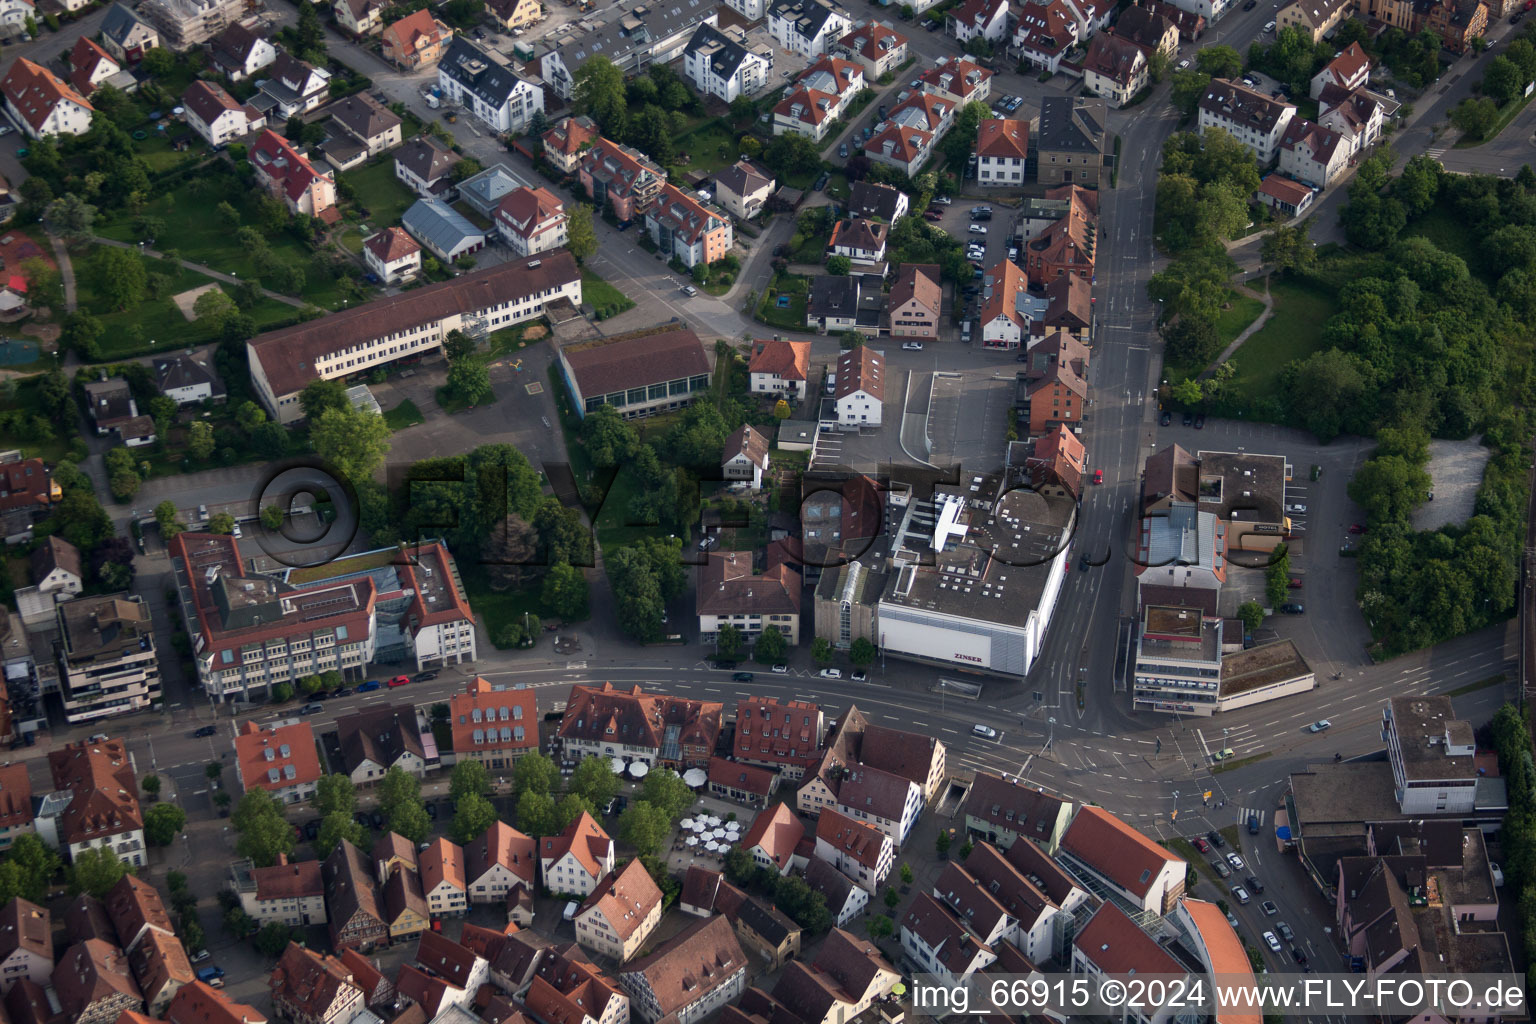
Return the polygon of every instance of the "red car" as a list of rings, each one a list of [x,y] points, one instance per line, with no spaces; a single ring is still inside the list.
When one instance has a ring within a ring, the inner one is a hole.
[[[1204,838],[1196,837],[1191,840],[1193,846],[1202,854],[1208,854],[1212,848]]]
[[[1359,523],[1353,523],[1348,529],[1349,534],[1363,534],[1367,532],[1365,526]]]
[[[1095,484],[1103,484],[1103,472],[1101,468],[1094,471],[1093,482]]]
[[[1299,578],[1291,578],[1287,580],[1289,589],[1301,589],[1303,586],[1303,580]]]
[[[410,677],[403,675],[399,675],[389,680],[387,685],[391,688],[407,685],[410,681]]]

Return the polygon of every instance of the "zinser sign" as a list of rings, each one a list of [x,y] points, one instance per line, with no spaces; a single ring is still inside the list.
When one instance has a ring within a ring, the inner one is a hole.
[[[956,652],[951,656],[955,659],[969,662],[980,665],[984,664],[983,658],[978,657]]]

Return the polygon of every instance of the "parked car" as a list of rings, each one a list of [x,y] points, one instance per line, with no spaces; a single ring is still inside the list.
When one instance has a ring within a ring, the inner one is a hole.
[[[1225,846],[1225,841],[1218,831],[1213,830],[1207,833],[1206,837],[1215,848],[1220,849]]]
[[[1177,70],[1186,70],[1192,65],[1188,57],[1180,61],[1177,66]]]
[[[1288,602],[1279,606],[1279,611],[1284,614],[1295,615],[1303,614],[1305,609],[1303,604],[1295,602]]]
[[[418,673],[412,677],[412,682],[424,682],[434,680],[438,675],[437,670],[429,670]]]
[[[1300,578],[1289,578],[1287,582],[1288,589],[1301,589],[1303,586],[1303,580]]]
[[[303,831],[305,838],[311,841],[315,840],[318,836],[320,824],[318,819],[307,822],[303,827]]]
[[[361,684],[356,688],[358,693],[372,692],[381,688],[381,683],[375,679]]]
[[[1206,419],[1204,412],[1196,414],[1193,425],[1194,429],[1199,430],[1203,430]]]
[[[1331,720],[1323,719],[1313,723],[1308,727],[1310,732],[1315,733],[1319,733],[1331,728]]]
[[[1366,527],[1362,524],[1358,523],[1352,523],[1348,529],[1349,534],[1364,535],[1367,531]]]
[[[1204,839],[1200,837],[1196,837],[1192,839],[1192,844],[1198,852],[1205,854],[1211,851],[1210,844]]]
[[[1246,878],[1247,887],[1254,893],[1261,894],[1265,891],[1264,883],[1254,875],[1249,874]]]
[[[847,142],[842,142],[839,147],[839,156],[846,159],[849,154],[849,148]]]
[[[299,714],[306,715],[310,715],[323,712],[324,705],[317,702],[306,704],[301,710]]]
[[[1307,505],[1299,503],[1289,503],[1285,505],[1286,512],[1297,514],[1305,514],[1307,510]]]
[[[825,188],[831,176],[825,172],[819,176],[813,184],[813,191],[820,192]]]
[[[987,226],[984,224],[973,224],[969,227],[965,229],[974,235],[983,235],[987,233]]]
[[[754,678],[754,674],[750,672],[735,672],[732,676],[732,680],[738,682],[752,682]]]
[[[1223,862],[1218,860],[1212,862],[1212,867],[1216,872],[1220,878],[1225,879],[1231,876],[1231,869]]]
[[[1103,469],[1095,469],[1093,477],[1093,483],[1100,486],[1103,482]]]
[[[722,659],[716,659],[713,663],[713,667],[720,670],[734,670],[737,666],[736,660]]]
[[[776,674],[787,674],[789,670],[788,664],[776,664],[772,666],[771,671]]]
[[[353,691],[350,687],[340,687],[330,693],[330,698],[337,698],[352,695]]]
[[[850,676],[850,681],[855,682],[867,682],[868,677],[866,672],[862,670],[855,670]]]
[[[821,678],[840,679],[842,676],[841,670],[834,668],[823,668],[819,674]]]
[[[1263,32],[1266,35],[1274,33],[1277,24],[1273,21],[1268,21],[1264,27]]]
[[[1183,413],[1182,420],[1182,426],[1187,427],[1185,428],[1192,426],[1193,418],[1193,414],[1187,411]]]
[[[1266,916],[1275,916],[1278,912],[1277,906],[1271,901],[1265,900],[1261,905],[1261,909]]]
[[[437,820],[439,812],[435,803],[429,803],[424,804],[427,816],[432,820]]]
[[[686,284],[681,286],[681,291],[689,297],[693,297],[697,296],[698,292],[697,288],[691,284]]]
[[[1234,870],[1241,871],[1245,869],[1245,864],[1241,856],[1234,852],[1226,854],[1226,860]]]
[[[924,347],[922,343],[914,341],[910,341],[908,342],[904,342],[902,346],[903,350],[912,351],[922,351]]]
[[[942,218],[942,212],[937,210],[930,209],[925,211],[923,215],[925,219],[931,222],[939,222]]]
[[[947,196],[935,196],[932,201],[935,205],[947,206],[951,205],[953,201],[951,197]]]
[[[1234,885],[1231,890],[1233,897],[1241,904],[1245,905],[1252,900],[1249,894],[1241,885]]]
[[[191,955],[188,960],[192,963],[201,963],[211,958],[211,953],[208,949],[204,948]]]
[[[1164,410],[1160,417],[1160,425],[1165,427],[1171,425],[1171,412]]]
[[[973,734],[986,739],[993,740],[998,739],[998,734],[996,729],[983,724],[976,724],[973,728]]]
[[[222,979],[225,974],[224,970],[220,967],[216,965],[211,965],[197,969],[196,974],[198,980],[208,983],[215,979]]]

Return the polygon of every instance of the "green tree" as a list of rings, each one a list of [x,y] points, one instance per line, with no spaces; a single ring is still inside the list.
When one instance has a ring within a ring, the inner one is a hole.
[[[306,385],[300,394],[299,400],[305,418],[313,423],[326,409],[349,410],[351,406],[346,394],[346,386],[341,380],[317,378]]]
[[[518,828],[527,835],[541,837],[559,834],[561,828],[557,819],[557,812],[554,799],[548,792],[543,792],[533,789],[527,789],[517,800],[516,816]]]
[[[141,788],[148,795],[152,797],[157,797],[160,792],[162,785],[160,777],[156,774],[151,773],[145,776],[141,781]]]
[[[834,255],[827,258],[826,263],[827,274],[834,276],[846,276],[850,273],[852,260],[848,257],[841,255]]]
[[[780,629],[776,626],[769,625],[763,629],[754,646],[754,656],[757,661],[764,664],[777,664],[782,662],[787,650],[787,643]]]
[[[946,858],[952,843],[952,838],[946,829],[941,828],[937,833],[935,845],[937,856],[941,859]]]
[[[1179,110],[1188,116],[1193,114],[1200,100],[1208,89],[1212,75],[1193,69],[1174,71],[1171,77],[1170,94],[1170,102]]]
[[[585,446],[594,465],[599,468],[608,468],[624,464],[631,460],[640,446],[639,438],[633,426],[621,418],[613,406],[604,404],[583,418],[578,437]]]
[[[740,631],[733,625],[727,623],[720,626],[716,636],[716,654],[723,658],[730,659],[737,658],[740,654],[743,642]]]
[[[458,329],[449,332],[443,343],[444,358],[451,364],[456,363],[475,352],[477,345],[475,340]]]
[[[1483,93],[1501,106],[1505,105],[1520,95],[1527,81],[1518,65],[1507,56],[1502,54],[1492,58],[1487,65],[1482,83]]]
[[[226,535],[232,534],[235,524],[235,520],[233,516],[225,511],[212,514],[208,521],[207,527],[209,532]]]
[[[217,784],[222,776],[223,766],[221,762],[211,762],[205,766],[205,775],[211,783]]]
[[[615,597],[615,607],[620,628],[632,638],[644,642],[652,641],[660,637],[664,605],[660,579],[647,558],[636,546],[622,548],[606,558],[608,574]]]
[[[256,867],[267,867],[275,864],[279,854],[291,854],[295,845],[292,828],[283,817],[281,805],[265,790],[253,787],[241,798],[231,817],[231,823],[237,834],[236,852],[242,856],[251,858]]]
[[[413,843],[419,843],[431,832],[431,824],[420,798],[420,782],[416,777],[398,766],[392,766],[386,772],[379,786],[379,807],[386,820],[386,827],[391,831],[408,839]]]
[[[554,822],[556,832],[562,831],[584,813],[595,819],[599,816],[599,809],[595,807],[582,795],[575,793],[568,793],[556,804]]]
[[[109,847],[96,847],[83,850],[74,856],[69,871],[69,890],[71,895],[87,893],[99,899],[103,898],[124,875],[134,873],[134,869],[120,860],[115,852]]]
[[[101,358],[99,340],[106,328],[101,320],[88,312],[78,310],[67,315],[62,326],[60,337],[60,343],[63,347],[74,351],[83,361],[90,362],[97,361]]]
[[[1424,501],[1432,482],[1423,468],[1398,454],[1373,457],[1362,464],[1347,488],[1350,497],[1365,510],[1372,523],[1379,524],[1396,520],[1405,521],[1414,508]]]
[[[18,835],[13,842],[6,859],[0,866],[0,897],[7,902],[17,895],[39,905],[45,903],[51,883],[61,868],[61,860],[58,854],[47,846],[37,834],[28,832]]]
[[[860,636],[851,643],[849,653],[850,661],[857,667],[866,667],[874,661],[878,653],[873,643],[866,638]]]
[[[787,132],[773,138],[763,150],[763,161],[781,177],[795,176],[812,173],[820,170],[822,166],[820,151],[815,142],[807,136],[794,132]]]
[[[587,757],[578,764],[567,787],[568,792],[583,796],[594,808],[603,809],[617,794],[621,783],[614,772],[608,759],[604,757]]]
[[[462,845],[467,845],[486,832],[498,819],[496,809],[486,797],[479,793],[472,792],[461,798],[456,800],[452,830],[456,841]]]
[[[61,235],[73,245],[91,238],[97,212],[97,208],[74,193],[67,193],[48,205],[44,218],[51,229]],[[112,251],[137,258],[136,254],[124,249],[110,249]],[[97,252],[109,251],[107,246]]]
[[[1456,128],[1473,141],[1485,139],[1499,121],[1499,110],[1494,100],[1490,98],[1473,98],[1469,97],[1461,102],[1452,112],[1451,119]]]
[[[354,784],[348,775],[340,773],[333,773],[322,776],[317,782],[315,795],[311,799],[312,806],[322,817],[332,814],[342,814],[349,817],[354,813],[356,806],[356,790]]]
[[[318,674],[310,674],[302,677],[298,680],[298,688],[301,694],[307,697],[315,695],[324,689],[324,682]]]
[[[584,263],[598,250],[598,242],[593,223],[591,206],[585,203],[577,202],[569,209],[567,220],[567,238],[566,247],[579,263]]]
[[[255,933],[259,928],[258,923],[241,908],[237,906],[227,911],[222,919],[226,931],[239,939],[243,939]]]
[[[169,846],[186,825],[186,812],[174,803],[157,803],[144,813],[144,827],[146,840],[153,846],[164,847]]]
[[[184,529],[183,525],[177,521],[177,509],[173,502],[164,499],[155,507],[154,514],[163,539],[167,542],[178,533]]]
[[[380,415],[372,411],[328,408],[312,421],[310,433],[311,444],[316,453],[333,464],[349,479],[355,482],[368,480],[390,450],[389,428]]]
[[[112,521],[89,490],[66,491],[62,500],[54,505],[53,519],[57,527],[56,533],[80,549],[90,549],[115,533]]]
[[[609,139],[626,135],[628,109],[623,72],[606,56],[594,56],[583,62],[575,72],[572,90],[573,108],[576,113],[590,116]]]
[[[472,407],[489,401],[495,396],[486,367],[477,361],[465,359],[451,364],[447,377],[447,385],[449,392],[463,402]]]
[[[813,659],[820,665],[829,664],[833,658],[833,650],[830,642],[823,637],[817,637],[813,640],[811,651]]]
[[[910,864],[903,862],[900,867],[899,876],[903,885],[911,885],[915,876]]]
[[[530,791],[545,794],[550,794],[559,778],[559,769],[550,758],[536,750],[517,758],[512,770],[512,794],[515,799],[520,799],[523,794]]]
[[[894,910],[898,905],[900,901],[899,895],[894,888],[887,886],[884,891],[883,900],[888,909]]]
[[[1240,604],[1237,610],[1238,616],[1244,623],[1246,630],[1251,633],[1259,628],[1263,621],[1264,615],[1263,607],[1258,601],[1249,600]]]
[[[895,929],[891,919],[882,914],[877,914],[866,917],[866,927],[867,933],[871,939],[876,941],[890,936]]]
[[[1244,60],[1237,50],[1228,45],[1216,45],[1202,48],[1195,56],[1195,66],[1202,72],[1212,77],[1227,78],[1234,78],[1241,74],[1244,68]]]
[[[671,820],[676,821],[696,802],[696,796],[676,772],[665,768],[658,768],[649,772],[642,787],[641,799],[664,811]]]
[[[260,516],[260,523],[269,530],[277,530],[281,529],[285,520],[285,512],[281,506],[272,504],[261,507]]]
[[[140,68],[153,77],[161,77],[171,72],[175,66],[176,60],[175,54],[170,50],[159,46],[155,46],[143,52],[140,62]]]
[[[367,849],[368,831],[349,814],[341,812],[331,812],[322,817],[315,845],[317,854],[322,860],[330,855],[342,841],[348,841],[361,850]]]
[[[205,320],[220,326],[228,316],[238,311],[234,301],[215,285],[198,297],[194,304],[194,314],[199,321]]]
[[[552,566],[546,576],[541,591],[541,597],[543,605],[564,619],[573,619],[584,617],[588,606],[588,584],[583,573],[565,561]]]
[[[211,456],[215,448],[216,443],[212,427],[209,423],[201,421],[195,421],[189,425],[186,446],[188,454],[193,458],[199,461],[205,461]]]
[[[115,310],[126,310],[136,306],[144,300],[148,285],[148,274],[144,259],[137,252],[110,246],[103,246],[95,250],[87,264],[86,277],[95,291]]]
[[[618,829],[620,839],[633,847],[642,856],[653,856],[660,851],[671,829],[671,822],[665,811],[643,800],[638,800],[629,804],[619,818]]]
[[[1308,236],[1308,225],[1304,223],[1299,225],[1278,225],[1265,236],[1261,244],[1261,258],[1264,264],[1283,271],[1304,270],[1310,268],[1316,261],[1316,251]]]
[[[289,925],[278,921],[271,921],[261,927],[254,940],[256,950],[269,958],[275,959],[280,956],[292,940],[293,930]],[[301,0],[305,8],[310,7],[305,0]]]
[[[476,760],[467,759],[457,762],[452,772],[450,782],[450,796],[456,802],[470,795],[486,796],[490,790],[490,779],[484,764]]]

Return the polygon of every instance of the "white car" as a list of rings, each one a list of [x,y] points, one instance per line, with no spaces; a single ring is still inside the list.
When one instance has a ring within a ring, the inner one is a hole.
[[[1307,511],[1307,507],[1305,504],[1295,503],[1285,505],[1287,512],[1297,514],[1305,514]]]
[[[836,679],[840,679],[842,676],[841,670],[834,668],[825,668],[820,671],[819,675],[823,678]]]
[[[987,226],[973,223],[969,225],[968,230],[970,234],[986,235],[988,232]]]
[[[1190,60],[1186,58],[1180,61],[1176,68],[1179,70],[1187,70],[1191,65]]]
[[[1275,934],[1271,931],[1265,931],[1262,937],[1271,950],[1276,953],[1283,952],[1282,946]]]
[[[905,342],[902,346],[903,350],[912,351],[919,351],[923,350],[923,345],[919,342]]]
[[[771,671],[776,674],[787,674],[789,670],[788,664],[776,664],[772,666]]]
[[[1273,34],[1277,24],[1273,21],[1269,21],[1264,28],[1264,34]]]
[[[1326,719],[1315,722],[1309,726],[1309,731],[1313,733],[1319,733],[1331,728],[1331,722]]]
[[[10,134],[14,129],[8,125],[0,125],[0,137]]]
[[[951,205],[953,201],[951,197],[947,196],[937,196],[932,199],[932,203],[936,205],[947,206]]]
[[[1245,864],[1242,858],[1236,853],[1227,853],[1226,859],[1233,869],[1237,871],[1245,870]]]
[[[982,724],[978,724],[973,727],[973,733],[978,736],[986,739],[993,740],[997,739],[998,735],[997,731],[993,728]]]

